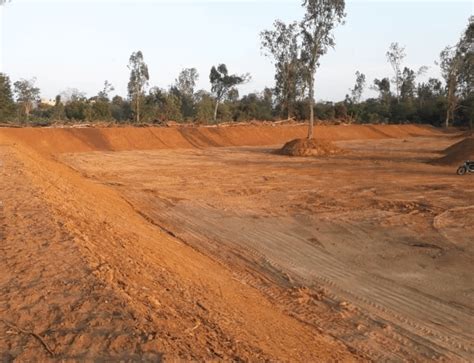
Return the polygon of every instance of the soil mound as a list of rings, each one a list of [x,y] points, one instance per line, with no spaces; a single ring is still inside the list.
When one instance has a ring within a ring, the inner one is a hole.
[[[438,159],[434,161],[435,164],[446,165],[452,165],[461,163],[467,160],[474,160],[474,137],[468,137],[444,150],[445,156]]]
[[[324,156],[338,154],[342,152],[342,149],[339,148],[332,143],[326,140],[312,139],[306,139],[296,139],[291,141],[287,143],[279,150],[278,149],[278,154],[292,156]]]

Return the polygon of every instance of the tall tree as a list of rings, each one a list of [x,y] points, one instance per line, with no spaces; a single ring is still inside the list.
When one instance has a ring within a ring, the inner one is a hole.
[[[395,74],[392,80],[396,88],[395,92],[397,101],[398,102],[400,98],[400,94],[402,83],[402,73],[401,69],[404,58],[406,57],[405,48],[401,46],[395,42],[390,45],[389,49],[386,53],[386,57],[392,68]]]
[[[310,121],[308,133],[308,138],[313,138],[314,116],[314,79],[317,68],[320,64],[320,57],[327,53],[328,48],[335,46],[333,30],[338,24],[344,23],[345,13],[345,0],[303,0],[303,5],[306,11],[301,25],[303,40],[303,46],[302,59],[304,63],[306,71],[306,80],[309,93]]]
[[[211,90],[214,95],[216,100],[213,119],[215,123],[217,120],[217,115],[218,107],[220,103],[223,99],[233,88],[246,82],[250,80],[250,74],[238,75],[229,75],[227,68],[225,64],[220,64],[217,68],[214,66],[211,68],[210,75]]]
[[[446,110],[445,126],[449,128],[449,124],[454,118],[455,111],[457,110],[459,101],[458,97],[459,71],[461,67],[461,59],[458,55],[455,47],[447,46],[440,54],[440,61],[439,63],[442,75],[446,83],[447,111]]]
[[[474,16],[469,17],[469,23],[459,43],[458,44],[457,49],[459,56],[462,60],[461,65],[459,72],[459,85],[460,91],[464,97],[472,96],[474,84]]]
[[[390,101],[391,94],[390,89],[390,81],[388,78],[384,78],[380,80],[378,79],[374,79],[374,84],[371,88],[379,93],[379,99],[385,103],[389,103]]]
[[[23,79],[14,83],[14,88],[17,101],[21,108],[22,113],[26,116],[26,119],[28,119],[32,109],[39,100],[40,90],[39,88],[35,86],[36,79],[35,78],[28,80]]]
[[[351,94],[351,101],[356,104],[360,102],[365,88],[366,82],[366,75],[358,71],[356,71],[356,81],[353,89],[350,90]]]
[[[273,58],[276,72],[275,77],[276,82],[275,93],[279,101],[283,111],[286,111],[289,119],[294,115],[295,105],[297,98],[302,92],[302,73],[300,55],[301,51],[300,32],[297,21],[287,25],[283,21],[278,20],[274,22],[274,29],[261,32],[261,45],[266,55]]]
[[[415,84],[416,77],[415,72],[411,69],[407,67],[404,67],[401,77],[400,96],[403,101],[411,101],[414,99],[415,95],[416,87],[416,82]]]
[[[181,109],[181,113],[184,118],[192,118],[195,113],[195,105],[194,92],[197,80],[199,79],[199,74],[195,68],[184,68],[180,73],[178,77],[175,81],[175,85],[171,88],[170,92],[175,96],[179,98],[179,102]]]
[[[98,92],[98,99],[102,100],[103,101],[109,102],[109,94],[115,90],[115,89],[111,83],[106,80],[104,82],[104,86],[102,90]]]
[[[143,55],[141,51],[133,52],[130,58],[128,67],[130,71],[130,77],[128,85],[128,90],[129,96],[133,104],[137,123],[141,122],[140,121],[140,111],[141,101],[144,95],[144,91],[147,84],[149,80],[149,76],[148,67],[144,61]]]
[[[181,94],[189,96],[193,96],[196,83],[199,78],[199,75],[196,68],[184,68],[180,73],[178,77],[175,81],[175,86]]]
[[[11,83],[9,78],[6,74],[0,73],[0,121],[10,118],[14,114],[15,110],[15,106],[13,98],[13,95],[11,87]]]

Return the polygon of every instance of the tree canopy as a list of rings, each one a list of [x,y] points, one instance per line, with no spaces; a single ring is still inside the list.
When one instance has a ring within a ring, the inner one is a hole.
[[[211,85],[211,90],[214,95],[216,100],[213,120],[216,121],[217,119],[217,113],[219,104],[228,93],[235,87],[249,81],[251,76],[249,74],[237,75],[238,74],[229,75],[229,73],[226,64],[221,64],[216,68],[214,65],[211,69],[209,77]]]

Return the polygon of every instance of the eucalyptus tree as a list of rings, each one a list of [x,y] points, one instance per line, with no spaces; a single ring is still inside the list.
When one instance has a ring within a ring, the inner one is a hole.
[[[114,86],[107,80],[104,81],[104,86],[102,90],[98,92],[98,96],[97,94],[98,99],[103,100],[101,101],[109,102],[109,94],[115,90]]]
[[[14,83],[14,92],[16,96],[16,100],[20,107],[21,111],[26,117],[27,120],[31,112],[36,103],[40,101],[40,89],[35,86],[36,79],[35,78],[28,80],[22,79]]]
[[[395,94],[398,103],[400,97],[400,93],[403,80],[401,67],[404,59],[406,57],[405,48],[401,46],[396,42],[390,45],[389,49],[386,53],[386,57],[392,68],[395,74],[392,81],[395,86]]]
[[[130,71],[130,77],[128,85],[128,93],[134,109],[136,122],[139,123],[140,121],[140,112],[141,102],[144,95],[145,88],[147,85],[149,80],[149,76],[148,67],[144,61],[143,55],[141,51],[138,51],[131,54],[129,61],[128,68]]]
[[[327,53],[328,49],[335,46],[333,31],[336,26],[344,23],[345,13],[345,0],[304,0],[302,5],[306,8],[304,18],[300,25],[303,45],[302,54],[301,58],[306,70],[305,75],[309,95],[310,119],[308,134],[308,138],[313,138],[314,116],[314,79],[316,71],[320,64],[320,57]]]
[[[446,83],[447,111],[446,110],[445,126],[448,127],[450,122],[454,120],[455,113],[459,107],[461,97],[468,99],[473,98],[474,70],[474,17],[470,17],[468,26],[458,43],[454,46],[447,46],[440,54],[440,60],[439,64],[442,75]]]
[[[4,120],[13,116],[15,110],[15,106],[13,98],[13,94],[11,86],[10,78],[6,74],[0,73],[0,122]]]
[[[274,29],[261,32],[261,46],[266,56],[273,58],[275,66],[275,79],[276,83],[275,90],[275,94],[282,108],[282,112],[286,111],[289,120],[294,114],[295,103],[298,97],[302,95],[304,91],[303,80],[303,71],[300,57],[301,51],[301,41],[299,24],[295,22],[288,24],[278,20],[274,22]]]
[[[380,80],[378,79],[374,79],[374,83],[371,89],[377,91],[379,94],[379,98],[383,103],[388,104],[390,103],[391,94],[390,87],[390,81],[388,78],[384,78]]]
[[[195,87],[199,77],[198,71],[194,68],[184,68],[180,73],[178,77],[175,81],[175,86],[181,94],[193,97]]]
[[[462,60],[461,65],[459,72],[459,85],[460,91],[464,97],[472,97],[474,89],[473,90],[474,84],[474,16],[471,16],[467,27],[465,31],[458,44],[458,50],[459,56]]]
[[[171,91],[175,96],[179,98],[181,110],[181,114],[186,118],[190,118],[194,116],[195,112],[195,96],[194,98],[195,87],[199,77],[198,71],[194,68],[184,68],[180,73],[178,77],[175,81],[175,85],[171,87]]]
[[[219,104],[227,95],[232,89],[237,86],[247,82],[251,79],[249,74],[237,75],[236,74],[230,75],[227,68],[225,64],[220,64],[217,68],[214,66],[211,68],[210,75],[211,90],[215,98],[215,105],[213,119],[215,123],[217,119],[217,113]]]
[[[360,102],[366,85],[366,75],[358,71],[356,71],[356,81],[353,89],[350,90],[351,94],[351,101],[356,104]]]

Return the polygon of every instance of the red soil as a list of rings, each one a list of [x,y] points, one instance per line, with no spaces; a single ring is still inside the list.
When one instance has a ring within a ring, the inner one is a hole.
[[[303,139],[296,139],[289,142],[284,145],[278,152],[278,153],[282,155],[295,156],[324,156],[337,154],[342,153],[342,150],[329,141],[325,140],[309,139],[305,138]]]
[[[443,165],[453,165],[461,163],[467,160],[474,160],[474,137],[468,137],[451,146],[444,150],[445,156],[442,157],[434,161],[433,163]]]
[[[307,125],[271,126],[259,126],[203,127],[160,128],[153,127],[147,128],[135,128],[131,127],[117,128],[34,128],[0,129],[1,133],[39,151],[54,153],[94,151],[115,151],[210,147],[231,146],[256,146],[284,144],[290,140],[306,137],[307,131]],[[315,138],[333,141],[338,140],[401,138],[413,136],[429,136],[438,133],[435,129],[428,126],[404,125],[349,125],[345,126],[315,126]]]

